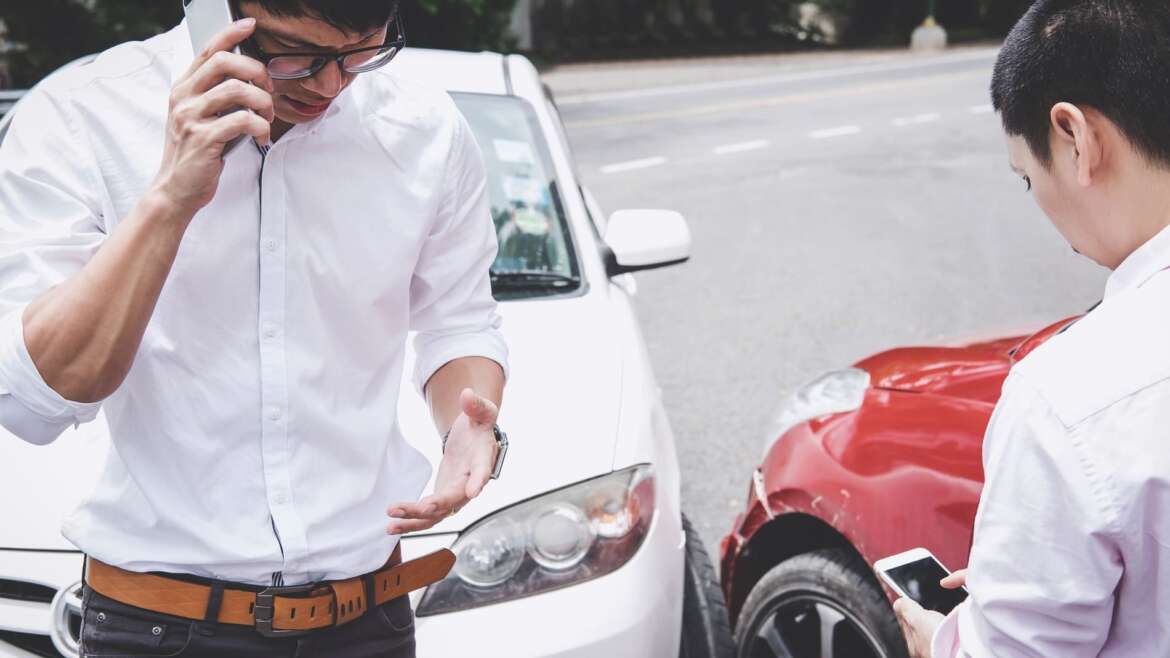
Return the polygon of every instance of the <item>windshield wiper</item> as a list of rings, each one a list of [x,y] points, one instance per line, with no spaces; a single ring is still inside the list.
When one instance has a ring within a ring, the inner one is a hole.
[[[539,271],[504,271],[504,272],[491,272],[491,282],[493,287],[514,288],[570,288],[580,286],[581,278],[553,272]]]

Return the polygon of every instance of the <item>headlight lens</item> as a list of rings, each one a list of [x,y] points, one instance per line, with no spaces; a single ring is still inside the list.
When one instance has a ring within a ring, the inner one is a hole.
[[[506,601],[594,579],[618,569],[634,556],[648,533],[655,511],[655,478],[651,465],[641,465],[561,489],[497,512],[462,533],[452,548],[458,560],[448,577],[428,587],[418,607],[417,616],[434,615]]]
[[[856,368],[848,368],[827,373],[802,387],[783,403],[765,439],[764,454],[766,454],[776,439],[797,425],[811,419],[831,414],[853,411],[861,407],[871,380],[869,373],[864,370]]]

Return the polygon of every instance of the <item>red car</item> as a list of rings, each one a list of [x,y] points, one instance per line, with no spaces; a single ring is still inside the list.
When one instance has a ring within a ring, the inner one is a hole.
[[[761,465],[753,472],[746,506],[721,546],[722,582],[741,658],[889,658],[906,656],[906,648],[886,592],[870,566],[878,559],[923,545],[951,569],[966,566],[982,483],[981,446],[986,427],[1010,367],[1076,318],[1056,323],[1031,336],[1007,338],[957,347],[900,348],[870,357],[848,369],[828,373],[797,392],[783,408]]]

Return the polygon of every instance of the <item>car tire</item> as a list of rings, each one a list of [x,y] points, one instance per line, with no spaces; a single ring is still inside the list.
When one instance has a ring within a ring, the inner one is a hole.
[[[682,524],[686,540],[684,594],[680,651],[679,658],[734,658],[735,646],[732,640],[725,601],[707,552],[697,532],[687,517],[682,515]]]
[[[735,637],[739,658],[769,658],[776,656],[799,658],[906,658],[908,654],[904,639],[885,594],[872,577],[872,572],[852,554],[844,550],[828,549],[801,554],[784,561],[766,573],[748,594],[738,620]],[[821,650],[826,637],[833,646],[826,651]]]

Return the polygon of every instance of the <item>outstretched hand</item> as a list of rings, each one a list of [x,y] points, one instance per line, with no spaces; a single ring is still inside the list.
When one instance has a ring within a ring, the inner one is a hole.
[[[429,529],[448,517],[456,513],[472,499],[479,495],[489,480],[497,457],[498,447],[493,430],[499,413],[497,406],[489,400],[476,394],[470,389],[463,389],[460,398],[461,412],[450,431],[436,477],[434,493],[415,503],[395,503],[386,511],[392,520],[387,529],[388,534],[397,535]]]

